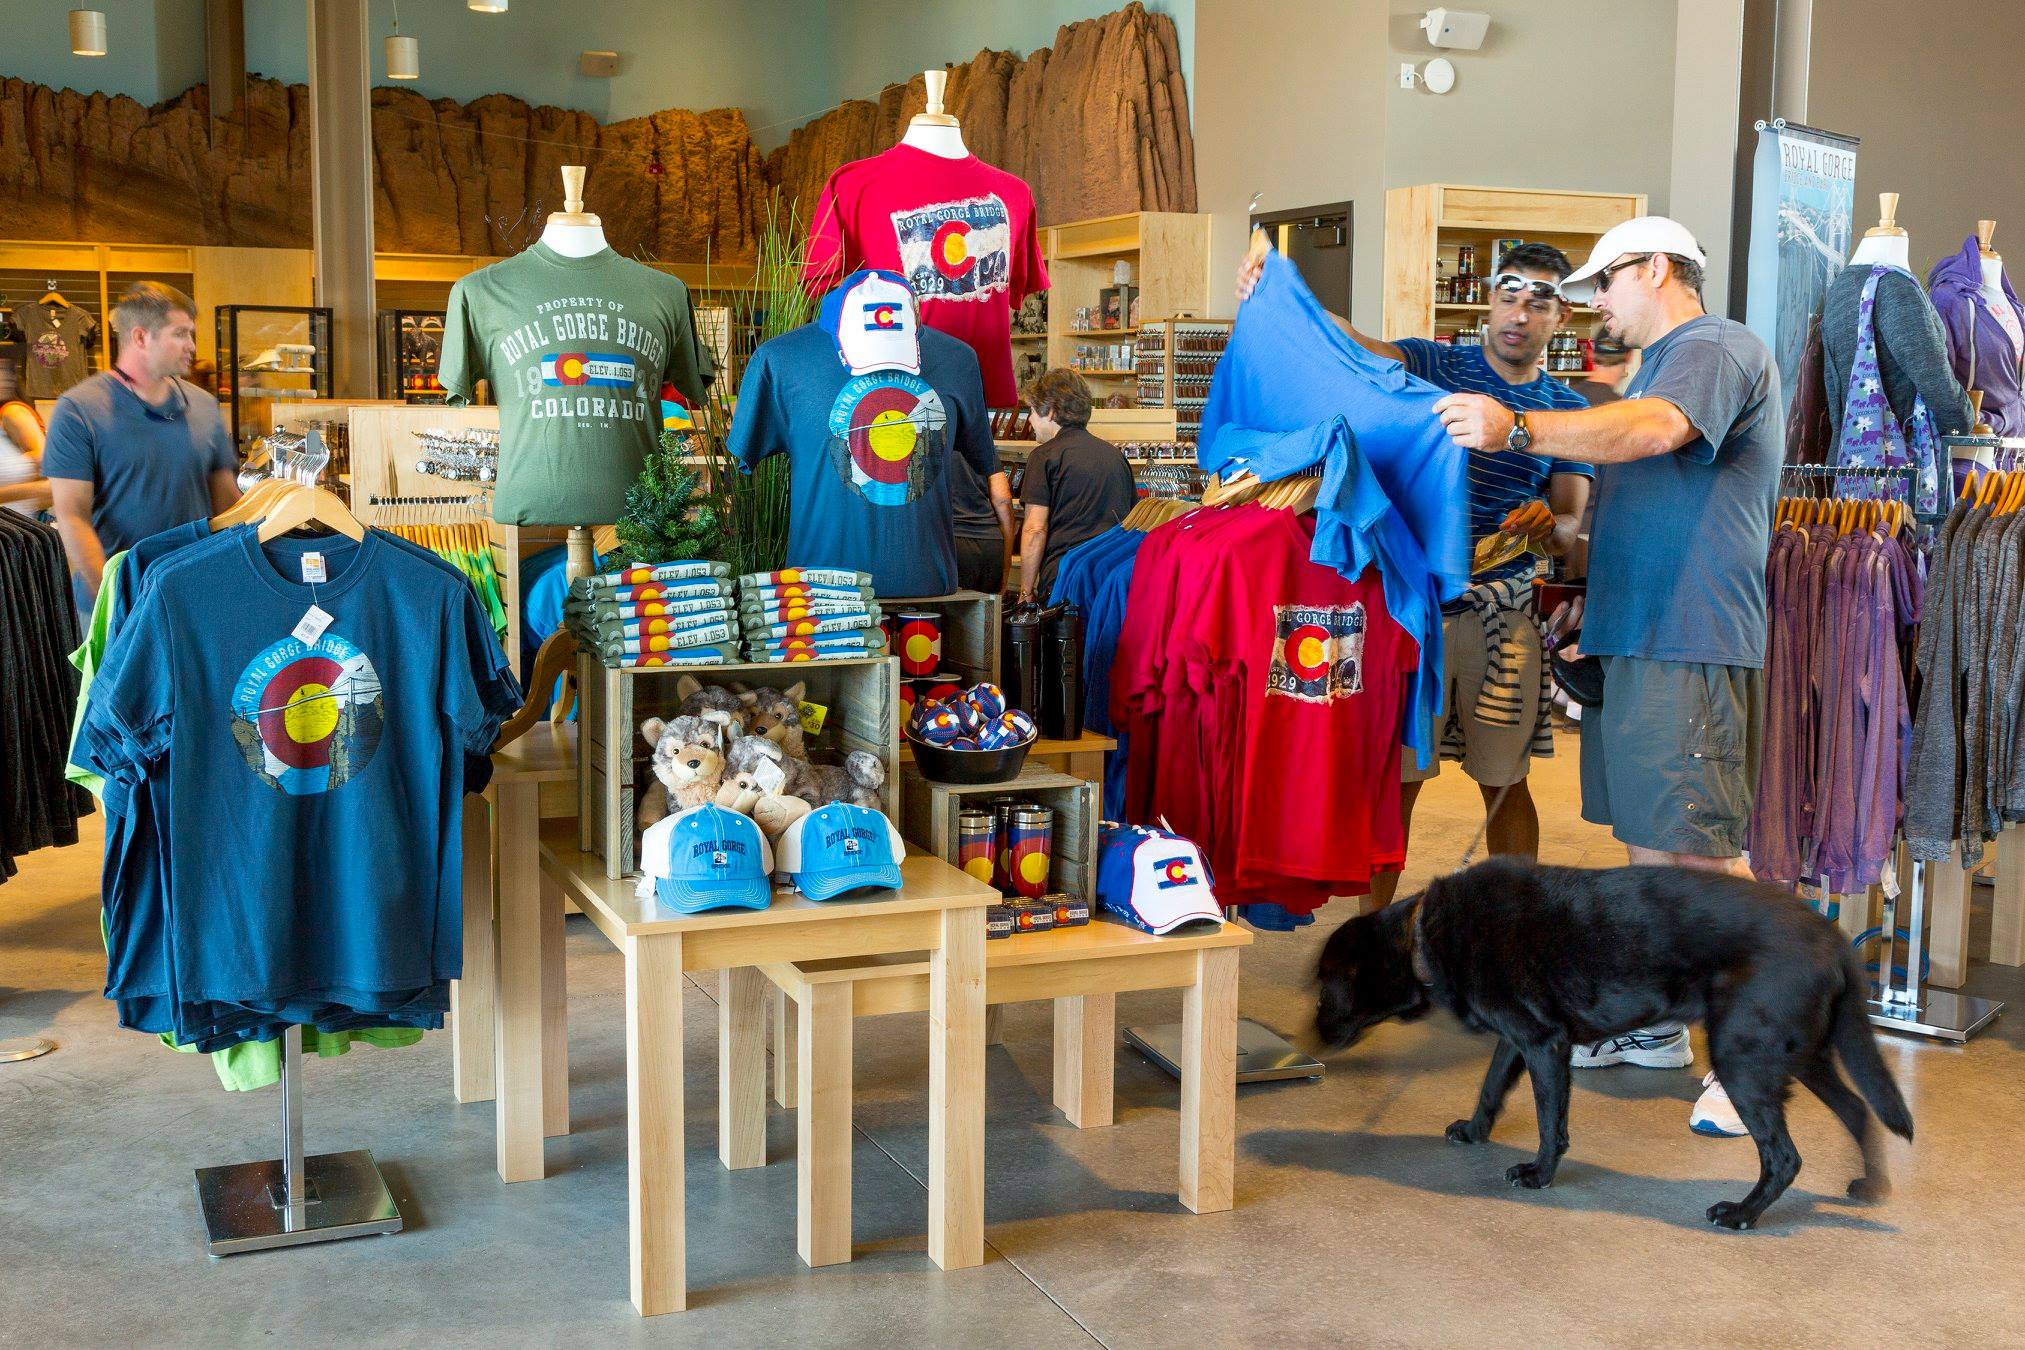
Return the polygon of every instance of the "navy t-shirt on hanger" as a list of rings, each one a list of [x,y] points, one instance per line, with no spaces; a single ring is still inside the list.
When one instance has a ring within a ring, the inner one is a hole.
[[[920,332],[921,374],[886,369],[855,376],[842,364],[835,339],[817,324],[809,324],[760,345],[745,369],[728,443],[730,454],[749,470],[774,453],[791,456],[792,494],[786,566],[838,566],[871,572],[880,597],[941,595],[956,588],[950,454],[958,454],[984,478],[998,469],[977,357],[963,342],[928,328]]]

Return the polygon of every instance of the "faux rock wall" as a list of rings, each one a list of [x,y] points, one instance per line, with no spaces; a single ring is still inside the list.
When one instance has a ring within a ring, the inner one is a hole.
[[[871,101],[851,101],[796,131],[786,146],[763,159],[737,109],[671,110],[601,126],[587,115],[493,94],[464,105],[386,86],[373,91],[376,246],[382,251],[501,256],[531,243],[547,210],[560,209],[562,163],[589,165],[587,196],[615,248],[632,256],[686,262],[749,260],[755,251],[768,190],[776,185],[808,204],[834,167],[892,145],[926,100],[919,76]],[[151,110],[129,99],[0,79],[0,238],[307,248],[312,229],[307,89],[253,76],[241,116],[212,128],[204,85]],[[1044,223],[1132,210],[1195,210],[1194,152],[1173,21],[1134,2],[1114,14],[1062,27],[1055,45],[1026,59],[988,50],[952,70],[948,100],[974,153],[1027,179]]]

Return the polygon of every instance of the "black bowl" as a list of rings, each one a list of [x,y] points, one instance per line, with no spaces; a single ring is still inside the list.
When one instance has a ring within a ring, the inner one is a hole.
[[[1037,736],[1010,747],[988,750],[969,750],[940,747],[922,741],[910,731],[905,736],[913,749],[916,763],[923,777],[933,782],[955,785],[979,785],[1009,782],[1018,776]]]

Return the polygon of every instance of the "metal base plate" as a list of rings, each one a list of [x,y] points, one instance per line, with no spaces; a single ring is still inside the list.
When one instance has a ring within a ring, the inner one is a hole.
[[[49,1053],[56,1049],[55,1044],[47,1039],[36,1037],[0,1039],[0,1063],[18,1062],[35,1058]]]
[[[1904,1033],[1932,1037],[1956,1043],[1964,1043],[1991,1023],[2006,1008],[2004,1003],[1930,988],[1920,990],[1918,1005],[1896,1001],[1889,1003],[1880,1002],[1878,987],[1874,985],[1869,1005],[1869,1020],[1875,1026]]]
[[[1325,1064],[1294,1047],[1272,1030],[1246,1017],[1237,1022],[1236,1081],[1241,1084],[1302,1078],[1319,1080],[1325,1072]],[[1180,1079],[1182,1055],[1182,1024],[1172,1023],[1125,1030],[1124,1039],[1171,1076]]]
[[[209,1253],[216,1256],[401,1231],[402,1217],[368,1149],[307,1157],[304,1162],[311,1198],[300,1223],[291,1227],[288,1209],[275,1206],[271,1197],[282,1194],[283,1163],[273,1160],[197,1169],[194,1176],[207,1231]]]

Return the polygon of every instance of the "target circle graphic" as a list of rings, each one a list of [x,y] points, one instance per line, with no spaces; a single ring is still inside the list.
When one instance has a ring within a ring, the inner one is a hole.
[[[886,371],[852,378],[841,388],[828,419],[834,445],[841,450],[840,471],[868,502],[881,506],[905,505],[921,496],[941,468],[937,457],[948,415],[937,392],[919,377],[906,372]]]
[[[313,647],[291,637],[268,646],[247,665],[236,682],[232,701],[234,738],[248,767],[263,781],[290,795],[313,795],[339,786],[367,768],[377,747],[385,720],[381,681],[368,657],[341,636],[326,632]]]

